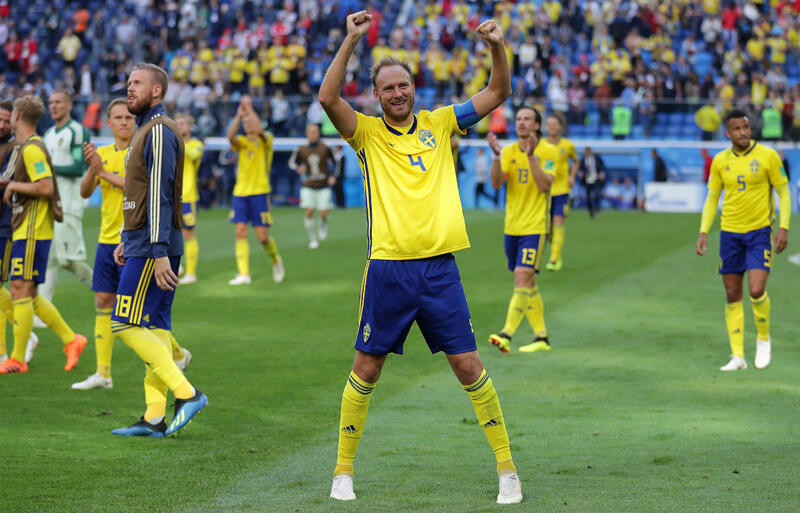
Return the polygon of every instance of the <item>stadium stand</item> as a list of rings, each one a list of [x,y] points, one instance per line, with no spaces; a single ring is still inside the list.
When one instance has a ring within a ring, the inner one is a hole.
[[[366,4],[357,1],[189,0],[163,2],[95,0],[37,0],[21,4],[0,3],[0,98],[32,92],[45,96],[56,87],[75,90],[78,120],[110,97],[124,94],[125,70],[136,60],[159,62],[174,78],[168,101],[172,109],[193,112],[202,135],[221,135],[241,94],[251,93],[264,119],[278,122],[277,136],[300,136],[315,92],[342,36],[345,15],[365,6],[374,14],[374,24],[350,65],[345,91],[362,110],[375,109],[364,69],[381,56],[394,55],[409,60],[417,74],[418,104],[427,107],[465,97],[486,81],[487,65],[472,31],[482,18],[495,17],[505,29],[515,88],[509,107],[531,102],[569,115],[571,137],[611,139],[614,107],[631,108],[631,127],[617,126],[625,138],[664,138],[694,140],[706,133],[712,138],[717,130],[701,130],[694,116],[702,105],[711,105],[719,116],[734,106],[746,107],[755,119],[780,122],[780,130],[769,129],[770,138],[800,140],[800,71],[798,23],[800,0],[723,1],[535,0],[530,2],[374,0]],[[278,88],[286,95],[285,103],[269,101]],[[488,129],[488,121],[473,133],[482,136]]]

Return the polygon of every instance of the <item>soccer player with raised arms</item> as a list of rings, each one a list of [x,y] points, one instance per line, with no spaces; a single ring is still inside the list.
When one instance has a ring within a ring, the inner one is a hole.
[[[186,273],[179,281],[180,284],[188,284],[197,282],[196,272],[199,255],[199,246],[195,232],[195,228],[197,221],[197,210],[199,198],[198,189],[198,173],[204,150],[203,142],[191,136],[194,120],[189,114],[179,114],[176,118],[176,122],[185,145],[185,155],[183,175],[183,196],[182,200],[183,224],[183,234],[185,247]]]
[[[208,404],[208,397],[191,385],[173,360],[169,335],[174,291],[178,284],[177,274],[183,249],[181,199],[184,145],[175,122],[166,116],[162,101],[167,90],[168,80],[166,72],[154,64],[144,63],[135,65],[128,79],[127,109],[136,116],[137,127],[131,139],[125,162],[122,241],[114,252],[115,261],[123,266],[111,319],[113,332],[144,361],[146,371],[144,381],[146,409],[142,418],[130,426],[112,431],[114,435],[160,437],[169,436],[183,428]],[[175,394],[174,418],[168,426],[165,421],[168,388]]]
[[[744,352],[743,274],[747,271],[749,292],[757,330],[755,365],[756,369],[765,369],[771,361],[771,343],[769,331],[770,311],[770,300],[765,289],[772,263],[772,252],[781,253],[787,246],[791,207],[787,176],[776,151],[752,140],[749,119],[743,111],[734,108],[725,118],[726,135],[731,141],[731,147],[717,154],[712,161],[708,186],[708,194],[703,210],[698,241],[696,247],[697,254],[704,255],[707,249],[707,234],[714,221],[721,192],[725,190],[721,218],[719,275],[721,274],[726,293],[725,318],[732,355],[731,360],[720,368],[721,372],[747,369]],[[780,216],[779,229],[772,244],[771,237],[774,215],[773,190],[777,191],[780,203]]]
[[[337,462],[330,497],[340,500],[353,500],[353,461],[366,419],[370,398],[389,352],[402,354],[403,344],[412,324],[416,321],[432,353],[443,351],[455,374],[471,400],[480,423],[495,454],[499,479],[498,504],[514,503],[522,501],[521,484],[512,460],[508,435],[496,391],[479,358],[468,307],[453,253],[469,247],[449,138],[476,123],[510,97],[510,75],[501,28],[491,19],[477,27],[477,33],[491,49],[492,69],[488,86],[465,103],[414,114],[414,79],[407,63],[391,58],[382,59],[369,70],[374,95],[383,110],[383,117],[371,117],[356,112],[340,95],[346,64],[361,37],[367,32],[372,16],[363,11],[347,16],[347,34],[320,87],[319,100],[335,127],[357,154],[364,179],[367,218],[368,258],[363,278],[354,363],[342,395]]]
[[[579,164],[579,160],[574,145],[569,139],[562,137],[565,124],[563,118],[560,114],[552,113],[547,116],[545,123],[548,142],[557,148],[558,156],[555,178],[551,190],[552,241],[550,255],[546,268],[550,271],[560,271],[563,265],[562,253],[565,236],[565,228],[564,224],[569,208],[569,195],[574,184]]]
[[[490,180],[495,190],[507,183],[507,195],[505,221],[505,248],[508,268],[514,274],[514,291],[509,305],[505,324],[500,334],[490,334],[489,341],[501,351],[506,353],[510,350],[511,340],[523,317],[527,317],[535,336],[532,342],[519,348],[520,352],[532,352],[550,349],[543,313],[543,302],[535,281],[535,275],[538,271],[547,231],[549,198],[549,191],[554,181],[558,157],[558,148],[541,138],[541,115],[534,107],[524,106],[517,110],[515,122],[518,141],[501,149],[499,142],[494,134],[489,134],[488,141],[495,156],[490,173]]]
[[[249,244],[247,239],[248,223],[253,225],[257,237],[272,261],[273,281],[282,282],[286,273],[274,237],[270,237],[269,228],[272,224],[272,218],[269,210],[270,172],[273,155],[273,135],[269,132],[265,132],[248,96],[244,96],[228,129],[227,134],[232,150],[238,153],[237,176],[233,192],[231,222],[235,224],[235,253],[238,275],[229,281],[230,285],[251,284],[249,264]],[[237,135],[241,124],[246,135]]]
[[[27,96],[14,100],[11,126],[20,145],[15,162],[7,164],[14,167],[14,179],[6,187],[3,199],[6,205],[13,206],[11,224],[13,230],[12,239],[10,280],[14,309],[14,347],[11,357],[0,365],[0,373],[19,373],[28,372],[25,354],[35,314],[62,339],[66,356],[65,370],[70,371],[76,366],[87,341],[85,337],[74,332],[63,319],[55,306],[38,292],[38,286],[46,279],[47,259],[53,237],[53,226],[55,221],[61,221],[62,215],[56,179],[52,172],[54,168],[44,143],[34,130],[45,108],[38,96]]]

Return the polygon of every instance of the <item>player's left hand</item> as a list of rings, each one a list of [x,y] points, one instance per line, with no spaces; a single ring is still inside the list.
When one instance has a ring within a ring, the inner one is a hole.
[[[477,27],[476,31],[484,40],[493,45],[502,45],[504,41],[502,31],[499,25],[494,20],[490,19],[483,22]]]
[[[776,254],[779,254],[786,249],[788,242],[788,230],[784,228],[780,228],[777,233],[775,238],[774,245],[774,250]]]
[[[574,186],[575,182],[575,177],[571,175],[568,179],[568,183],[570,188]]]
[[[696,253],[701,256],[704,256],[707,250],[707,235],[704,233],[700,233],[696,246]]]
[[[328,182],[329,186],[334,186],[336,183],[336,177],[331,175],[331,176],[328,177]]]
[[[7,184],[4,193],[3,198],[3,202],[11,207],[12,205],[13,183],[12,181],[11,183]]]
[[[165,256],[154,259],[155,261],[154,277],[155,277],[157,286],[161,289],[167,291],[173,291],[178,285],[178,279],[171,267],[169,257]]]

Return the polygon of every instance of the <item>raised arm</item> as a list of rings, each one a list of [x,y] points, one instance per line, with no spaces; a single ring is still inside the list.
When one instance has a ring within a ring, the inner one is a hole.
[[[236,139],[241,122],[246,113],[245,109],[241,103],[240,104],[236,113],[227,131],[226,135],[232,147],[237,147]]]
[[[534,152],[539,140],[535,132],[531,132],[527,141],[526,150],[526,154],[528,158],[532,176],[537,186],[542,193],[545,193],[549,191],[554,180],[554,176],[551,174],[545,173],[539,162],[535,157]],[[554,161],[549,164],[554,167]]]
[[[372,16],[365,11],[361,11],[347,16],[347,34],[339,50],[331,63],[320,87],[318,99],[333,124],[344,138],[348,139],[354,135],[357,124],[356,112],[340,95],[347,64],[357,44],[369,28]]]
[[[503,103],[511,94],[511,87],[510,72],[502,32],[498,24],[493,20],[487,20],[477,27],[476,32],[491,46],[492,68],[488,86],[472,97],[473,106],[479,118],[483,118]]]
[[[495,190],[500,189],[507,178],[506,174],[502,172],[501,157],[502,150],[499,141],[494,133],[489,133],[487,139],[493,154],[493,159],[490,171],[490,181],[492,186]]]
[[[80,188],[80,196],[85,199],[90,197],[99,183],[96,175],[96,171],[98,168],[102,169],[102,160],[98,154],[97,154],[93,143],[84,143],[83,146],[84,159],[89,165],[89,172],[84,175],[81,181]]]

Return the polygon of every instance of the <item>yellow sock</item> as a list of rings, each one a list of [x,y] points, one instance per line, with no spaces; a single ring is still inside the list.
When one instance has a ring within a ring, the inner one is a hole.
[[[37,294],[33,299],[33,303],[34,313],[53,331],[59,336],[64,344],[72,342],[75,338],[75,333],[66,323],[57,309],[52,303],[42,296]]]
[[[526,311],[532,292],[536,289],[532,288],[526,288],[516,287],[509,304],[506,321],[502,331],[510,336],[514,335]]]
[[[516,472],[512,460],[509,440],[498,398],[491,379],[485,369],[475,383],[463,387],[470,397],[478,419],[495,454],[499,473],[507,473]]]
[[[146,364],[148,369],[152,371],[179,399],[187,399],[193,396],[194,390],[186,378],[177,367],[172,359],[168,334],[165,330],[149,330],[140,326],[112,321],[112,331],[119,338],[139,356]]]
[[[726,304],[725,313],[726,326],[728,331],[730,347],[733,355],[744,358],[744,315],[742,301],[735,302]]]
[[[554,224],[553,227],[552,242],[550,255],[549,262],[556,262],[560,258],[564,242],[565,234],[565,228],[563,224]]]
[[[24,362],[27,344],[33,325],[33,320],[34,310],[32,298],[28,297],[13,301],[14,313],[14,324],[13,328],[14,336],[14,345],[11,357],[20,362]]]
[[[199,251],[199,245],[196,237],[189,240],[185,241],[186,272],[189,275],[195,275],[196,273]]]
[[[235,246],[235,252],[238,274],[246,276],[250,276],[249,269],[249,244],[247,238],[243,239],[236,239]]]
[[[760,298],[751,298],[752,307],[755,319],[758,339],[763,340],[769,340],[770,322],[770,313],[771,303],[766,291],[764,293]]]
[[[95,330],[95,342],[97,365],[97,373],[106,378],[111,378],[111,365],[114,336],[111,329],[111,309],[101,309],[96,309]]]
[[[9,291],[4,287],[0,286],[0,355],[7,354],[6,339],[6,320],[13,326],[13,308],[14,310],[13,301]]]
[[[541,296],[538,291],[538,287],[534,287],[532,290],[531,296],[526,309],[526,316],[536,337],[547,337],[547,332],[544,318],[543,307],[543,301]]]
[[[179,344],[172,333],[173,332],[168,332],[170,343],[170,347],[172,354],[173,360],[182,360],[184,357],[184,353],[183,349]]]
[[[360,379],[355,373],[351,371],[343,392],[340,417],[337,465],[334,474],[353,473],[353,461],[365,424],[371,394],[377,383],[368,383]]]
[[[146,410],[144,415],[144,419],[149,422],[152,419],[165,416],[166,412],[166,393],[167,387],[162,383],[164,401],[155,402],[148,402],[148,390],[147,375],[145,379],[146,401]],[[153,395],[149,398],[154,399],[159,395]]]
[[[278,251],[277,246],[273,237],[269,237],[269,238],[266,244],[264,244],[264,247],[271,259],[273,264],[278,264],[279,255]]]

